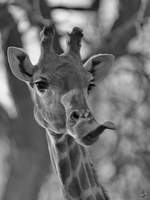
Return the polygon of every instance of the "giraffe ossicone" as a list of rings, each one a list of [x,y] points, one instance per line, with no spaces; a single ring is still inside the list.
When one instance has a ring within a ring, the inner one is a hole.
[[[66,52],[60,55],[56,53],[53,47],[53,42],[55,35],[55,30],[53,25],[49,25],[45,27],[41,33],[41,55],[38,63],[34,66],[30,61],[29,57],[22,49],[15,47],[8,47],[8,61],[13,74],[19,79],[27,83],[32,88],[34,99],[34,114],[37,121],[40,125],[46,129],[48,133],[47,137],[52,159],[54,161],[56,170],[63,185],[63,189],[67,199],[98,200],[106,200],[106,196],[101,186],[97,182],[93,169],[84,145],[90,145],[95,142],[105,129],[115,129],[115,125],[111,122],[108,121],[100,125],[93,116],[92,111],[88,108],[87,98],[90,94],[95,84],[99,84],[109,74],[114,58],[114,56],[110,54],[99,54],[92,57],[83,65],[80,55],[81,40],[83,36],[81,28],[75,27],[69,35],[68,48]],[[52,139],[54,143],[52,146]]]

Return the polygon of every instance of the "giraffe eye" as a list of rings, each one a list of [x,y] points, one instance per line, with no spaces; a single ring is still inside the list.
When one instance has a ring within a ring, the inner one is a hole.
[[[33,84],[35,84],[37,89],[38,89],[39,92],[44,93],[47,89],[49,85],[49,84],[47,80],[40,80],[42,81],[38,81]]]

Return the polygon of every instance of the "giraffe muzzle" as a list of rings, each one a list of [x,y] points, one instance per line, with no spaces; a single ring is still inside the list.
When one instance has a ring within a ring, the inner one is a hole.
[[[70,124],[70,126],[69,128],[72,136],[73,136],[77,139],[80,144],[87,145],[91,145],[97,141],[99,137],[106,129],[115,130],[116,128],[115,124],[113,122],[107,121],[102,124],[101,125],[97,123],[97,122],[94,118],[90,112],[85,111],[85,112],[81,114],[79,111],[75,110],[70,115],[71,120],[73,120],[75,121],[74,124]]]

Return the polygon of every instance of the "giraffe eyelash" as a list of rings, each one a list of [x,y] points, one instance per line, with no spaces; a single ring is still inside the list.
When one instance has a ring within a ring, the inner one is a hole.
[[[38,91],[42,93],[46,91],[49,85],[48,81],[46,80],[39,80],[41,81],[36,81],[34,84],[38,90]]]
[[[93,87],[97,87],[96,86],[94,82],[94,79],[92,79],[89,84],[87,89],[88,95],[89,93],[92,89]]]

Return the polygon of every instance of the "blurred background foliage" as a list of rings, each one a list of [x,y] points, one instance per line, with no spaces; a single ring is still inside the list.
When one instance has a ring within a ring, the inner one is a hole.
[[[51,20],[55,25],[57,32],[55,39],[55,49],[59,54],[66,48],[67,32],[70,32],[73,26],[78,26],[82,28],[84,32],[81,53],[84,62],[92,55],[98,53],[111,53],[115,55],[116,59],[109,77],[100,85],[96,87],[89,99],[89,101],[97,119],[101,122],[108,120],[115,122],[118,128],[115,132],[107,131],[102,135],[97,143],[90,148],[91,155],[96,166],[98,176],[108,192],[111,199],[120,200],[131,200],[150,199],[150,86],[150,39],[149,35],[150,29],[150,0],[78,0],[74,1],[64,0],[1,0],[0,3],[0,106],[0,200],[55,200],[62,200],[59,184],[54,174],[50,163],[44,131],[38,126],[33,117],[33,105],[31,96],[27,86],[16,79],[11,73],[9,69],[6,55],[7,47],[11,45],[14,46],[23,47],[28,53],[33,63],[37,63],[40,53],[40,44],[39,46],[40,31],[44,24]]]

